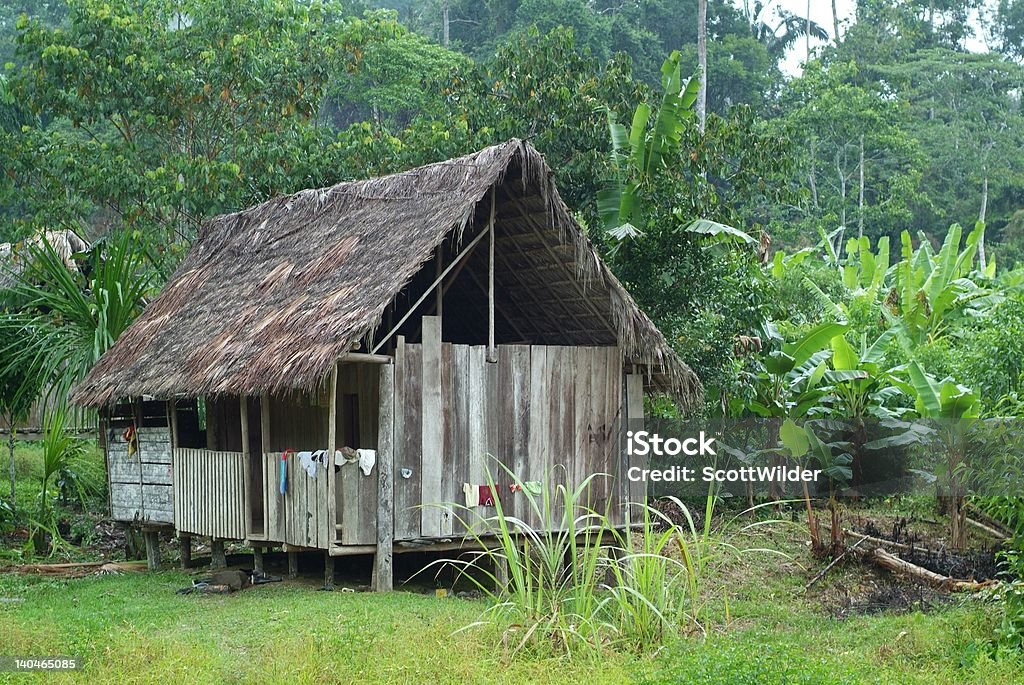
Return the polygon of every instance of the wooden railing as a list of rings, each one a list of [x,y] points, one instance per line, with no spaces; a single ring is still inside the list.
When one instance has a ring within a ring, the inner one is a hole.
[[[281,452],[263,454],[265,531],[267,540],[281,542],[302,547],[328,549],[335,539],[335,521],[329,520],[328,498],[333,494],[329,490],[327,469],[320,467],[316,469],[316,477],[310,477],[302,467],[298,459],[292,456],[286,461],[287,490],[283,495],[280,490],[280,476]]]
[[[179,531],[225,539],[245,540],[246,528],[244,454],[237,452],[228,452],[186,448],[176,448],[174,452],[174,524]]]

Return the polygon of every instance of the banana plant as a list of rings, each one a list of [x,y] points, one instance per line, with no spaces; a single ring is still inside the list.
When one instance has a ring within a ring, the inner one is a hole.
[[[791,419],[786,419],[780,429],[780,442],[794,460],[807,466],[813,461],[815,466],[829,479],[829,506],[831,514],[831,551],[836,554],[842,545],[842,534],[836,497],[837,485],[849,482],[852,476],[851,464],[853,459],[847,450],[848,443],[837,442],[827,443],[821,440],[813,429],[810,422],[806,422],[801,426]],[[810,491],[806,481],[801,481],[802,495],[804,500],[812,549],[817,555],[823,555],[827,551],[822,541],[817,519],[812,508]]]
[[[825,379],[830,385],[833,412],[838,416],[853,419],[860,419],[871,416],[881,419],[895,418],[905,413],[905,409],[888,406],[888,402],[900,395],[900,389],[892,382],[894,370],[883,363],[887,346],[896,334],[895,330],[889,329],[880,334],[869,346],[866,335],[862,335],[857,349],[842,335],[833,337],[830,343],[831,351],[831,370],[826,372]]]
[[[829,342],[833,338],[846,332],[850,328],[846,323],[828,322],[818,325],[796,340],[783,344],[780,349],[770,351],[763,359],[759,369],[754,375],[755,398],[747,402],[747,409],[756,415],[768,418],[801,418],[820,408],[826,389],[822,382],[828,369]]]
[[[964,508],[964,490],[959,471],[965,466],[970,450],[969,434],[972,422],[980,416],[981,400],[971,389],[957,383],[948,377],[940,381],[928,374],[915,359],[906,366],[907,379],[895,381],[905,392],[915,398],[915,408],[921,418],[937,420],[933,438],[934,447],[942,454],[944,461],[938,475],[943,478],[949,504],[948,511],[950,519],[950,541],[955,548],[963,548],[966,536],[966,512]]]
[[[973,271],[974,259],[978,245],[984,236],[985,224],[979,221],[967,237],[961,250],[962,230],[958,224],[952,225],[938,253],[934,253],[927,239],[922,236],[918,248],[914,250],[909,232],[901,233],[901,261],[896,265],[893,289],[882,312],[897,331],[900,341],[908,351],[943,334],[954,319],[966,315],[981,315],[1004,299],[1000,294],[978,284],[975,277],[989,278],[995,275],[993,267],[989,267],[987,274],[977,274]]]
[[[849,321],[853,312],[871,310],[880,306],[884,297],[886,278],[890,271],[890,249],[888,236],[880,238],[874,251],[868,236],[848,240],[845,250],[845,258],[839,259],[831,248],[832,238],[823,234],[823,244],[830,247],[825,251],[832,256],[829,261],[835,265],[841,277],[843,285],[849,294],[849,302],[835,302],[810,279],[805,277],[802,282],[826,311],[839,321]]]
[[[642,189],[665,163],[665,159],[679,150],[683,131],[693,117],[692,108],[696,99],[699,85],[697,78],[691,78],[683,85],[680,69],[681,54],[674,50],[661,68],[663,95],[652,125],[651,120],[652,110],[649,104],[641,103],[636,107],[629,128],[618,122],[614,113],[606,108],[612,147],[611,160],[615,175],[597,195],[598,211],[605,228],[611,237],[618,241],[638,236],[642,232],[636,227],[643,223],[639,197]]]

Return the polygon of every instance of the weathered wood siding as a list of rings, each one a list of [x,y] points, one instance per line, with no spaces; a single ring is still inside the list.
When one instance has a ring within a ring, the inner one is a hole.
[[[339,365],[338,381],[337,444],[355,449],[377,449],[379,402],[379,366],[375,364],[343,363]],[[377,467],[366,476],[355,463],[340,466],[336,476],[335,505],[339,525],[338,540],[343,544],[374,544],[377,536],[376,526],[377,514]]]
[[[112,519],[122,521],[161,524],[171,524],[174,520],[172,485],[173,479],[170,429],[166,427],[141,426],[137,429],[138,451],[129,457],[128,445],[123,436],[124,431],[128,424],[122,421],[115,421],[107,425],[106,445]]]
[[[498,346],[498,363],[487,363],[485,346],[442,344],[425,316],[423,345],[398,343],[395,361],[395,447],[394,464],[395,540],[443,537],[465,533],[463,520],[473,523],[473,514],[446,506],[448,502],[464,503],[463,484],[475,489],[487,482],[488,471],[496,483],[505,511],[539,525],[525,494],[510,492],[512,480],[502,464],[523,481],[538,480],[574,487],[593,473],[607,473],[611,478],[595,478],[590,491],[590,505],[603,511],[607,507],[616,522],[621,521],[622,497],[620,451],[620,418],[623,412],[623,365],[618,347],[582,347]],[[485,517],[495,511],[487,507],[472,508]]]
[[[324,468],[318,468],[316,478],[311,478],[302,467],[298,459],[291,454],[286,462],[287,489],[283,496],[280,491],[280,467],[282,452],[266,453],[263,460],[264,477],[266,482],[265,501],[267,540],[303,547],[326,549],[332,544],[335,533],[333,523],[328,520],[328,478]]]
[[[244,488],[245,466],[244,455],[239,452],[214,451],[186,448],[174,449],[174,524],[178,530],[199,535],[206,535],[218,538],[242,540],[246,537],[245,523],[246,518]]]

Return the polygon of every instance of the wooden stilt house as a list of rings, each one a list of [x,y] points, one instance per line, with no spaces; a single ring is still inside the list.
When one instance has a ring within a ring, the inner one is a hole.
[[[560,198],[543,157],[526,142],[513,140],[464,157],[381,178],[301,192],[209,221],[177,271],[158,297],[102,358],[75,392],[74,401],[101,409],[113,518],[149,526],[172,526],[184,535],[247,541],[255,547],[326,550],[329,556],[377,552],[378,585],[389,588],[391,554],[413,546],[458,544],[464,531],[450,508],[424,505],[463,502],[486,511],[488,496],[499,496],[505,509],[526,517],[526,503],[497,460],[523,481],[578,481],[595,472],[614,476],[597,482],[592,503],[621,517],[623,504],[644,494],[624,478],[623,420],[643,417],[643,388],[654,386],[689,404],[701,394],[700,383],[600,259]],[[488,468],[497,481],[496,493],[485,490]]]

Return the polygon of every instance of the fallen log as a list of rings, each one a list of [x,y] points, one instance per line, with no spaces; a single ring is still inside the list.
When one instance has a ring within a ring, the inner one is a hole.
[[[994,528],[981,522],[968,517],[964,520],[970,525],[986,533],[992,537],[1000,541],[1004,541],[1008,539],[1009,536]]]
[[[914,551],[920,553],[936,556],[940,555],[941,552],[927,548],[914,545],[905,544],[871,536],[846,529],[842,529],[845,536],[862,540],[877,546],[884,546],[903,551]]]
[[[940,590],[955,592],[973,592],[994,585],[996,581],[977,581],[951,578],[934,572],[906,561],[878,547],[870,551],[864,552],[862,556],[879,566],[895,573],[906,576]]]
[[[18,573],[74,578],[84,576],[92,572],[99,573],[141,572],[147,569],[146,562],[120,562],[100,561],[98,562],[86,562],[47,564],[28,564],[10,567],[6,570]]]
[[[1013,531],[1003,523],[997,520],[987,513],[972,503],[966,502],[964,507],[974,519],[1001,533],[1007,539],[1013,536]]]

